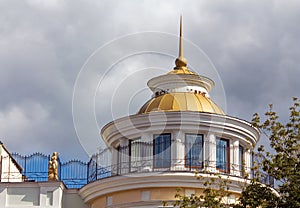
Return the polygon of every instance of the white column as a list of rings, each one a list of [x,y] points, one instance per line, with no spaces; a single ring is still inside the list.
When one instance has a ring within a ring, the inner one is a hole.
[[[141,158],[143,162],[144,168],[143,166],[143,171],[151,171],[153,167],[153,143],[150,147],[150,149],[147,147],[146,155],[142,158]],[[143,133],[141,136],[141,140],[142,142],[151,143],[153,142],[153,135],[150,133]]]
[[[171,152],[172,165],[172,169],[177,170],[183,170],[184,168],[185,155],[184,142],[185,138],[184,137],[184,133],[180,131],[174,131],[172,135],[173,136],[172,140],[173,140]]]
[[[251,154],[252,156],[251,151],[250,149],[246,149],[245,154],[244,152],[245,167],[245,174],[250,175],[251,171],[251,165],[252,167],[251,160]]]
[[[239,140],[234,140],[233,143],[233,147],[229,149],[232,149],[232,159],[230,161],[231,165],[230,163],[230,173],[236,175],[240,176],[240,167],[241,167],[239,163]]]
[[[214,134],[210,133],[208,135],[204,137],[204,148],[205,152],[204,157],[204,165],[206,170],[211,172],[215,172],[216,170],[216,137]]]

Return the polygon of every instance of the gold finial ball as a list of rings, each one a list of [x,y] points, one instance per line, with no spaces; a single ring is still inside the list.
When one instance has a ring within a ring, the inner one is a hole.
[[[176,68],[177,67],[186,67],[187,65],[187,60],[183,57],[178,57],[175,61]]]

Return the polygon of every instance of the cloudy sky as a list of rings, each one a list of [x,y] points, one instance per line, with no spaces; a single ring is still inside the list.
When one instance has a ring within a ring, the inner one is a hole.
[[[103,144],[98,133],[103,125],[112,119],[135,112],[150,97],[150,91],[146,87],[146,80],[172,69],[177,51],[177,40],[179,17],[182,13],[184,22],[185,56],[197,72],[215,80],[216,87],[211,96],[226,110],[227,114],[251,121],[252,114],[256,112],[263,113],[269,103],[273,103],[277,112],[285,119],[293,96],[300,97],[300,29],[299,25],[300,15],[300,1],[278,1],[167,1],[67,0],[0,0],[0,139],[10,151],[25,154],[36,152],[43,152],[47,154],[58,151],[64,159],[77,158],[87,159],[87,155],[97,151]],[[214,67],[203,60],[200,51],[208,56]]]

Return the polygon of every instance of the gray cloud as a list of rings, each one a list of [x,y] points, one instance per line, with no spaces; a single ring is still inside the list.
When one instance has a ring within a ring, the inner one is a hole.
[[[24,153],[41,151],[49,154],[53,151],[60,151],[65,158],[78,157],[85,158],[85,153],[76,135],[72,119],[72,102],[73,88],[79,72],[86,60],[97,48],[119,36],[146,31],[157,31],[177,34],[179,14],[182,14],[184,19],[184,37],[199,46],[210,58],[215,65],[223,83],[226,94],[227,114],[249,120],[254,112],[264,113],[268,103],[274,103],[276,109],[285,120],[292,96],[300,96],[299,78],[300,74],[300,49],[299,44],[300,30],[297,22],[300,18],[300,6],[298,1],[233,1],[229,2],[213,1],[86,1],[75,0],[55,1],[31,0],[23,1],[7,0],[0,2],[0,96],[0,137],[9,150]],[[135,107],[148,99],[148,93],[140,93],[144,96],[136,98]],[[91,132],[87,141],[100,141],[99,132]],[[101,77],[106,69],[101,68],[101,63],[97,66],[100,72],[92,75]],[[151,66],[168,68],[164,58],[161,62]],[[140,66],[129,61],[122,63],[126,66]],[[204,69],[197,69],[205,75],[210,74]],[[212,91],[212,97],[218,97],[218,92]],[[117,79],[116,74],[112,72],[111,79]],[[147,47],[150,43],[140,41]],[[174,66],[172,61],[170,67]],[[134,76],[127,79],[132,80]]]

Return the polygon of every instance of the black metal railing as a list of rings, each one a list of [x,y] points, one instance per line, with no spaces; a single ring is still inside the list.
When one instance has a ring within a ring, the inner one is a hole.
[[[241,178],[252,178],[254,174],[251,170],[251,168],[244,165],[232,164],[224,162],[210,161],[209,160],[199,161],[199,158],[186,157],[182,159],[178,159],[159,157],[155,157],[152,155],[141,157],[137,157],[137,154],[133,157],[127,154],[128,152],[126,148],[123,148],[121,152],[114,149],[106,149],[92,156],[88,162],[84,162],[79,160],[73,160],[63,163],[58,159],[59,169],[59,179],[64,182],[67,188],[80,188],[88,183],[98,180],[120,175],[153,172],[194,172],[196,171],[200,173],[215,172]],[[41,153],[35,153],[29,156],[25,156],[15,153],[11,155],[22,168],[22,173],[25,181],[48,181],[48,163],[50,159],[50,155],[45,155]],[[274,179],[266,174],[262,173],[261,182],[273,186],[274,184]],[[10,169],[5,170],[0,163],[1,170],[0,171],[12,179],[18,173],[9,172]],[[1,158],[1,163],[7,159],[10,158]],[[112,155],[116,157],[112,160]],[[115,164],[110,163],[115,160]],[[161,165],[157,166],[157,164],[165,164]]]
[[[156,166],[157,158],[154,161],[154,158],[147,158],[145,159],[130,161],[121,161],[115,164],[110,165],[104,167],[100,165],[93,165],[94,169],[90,169],[89,172],[88,183],[92,182],[96,180],[110,177],[120,175],[124,175],[137,173],[160,172],[197,172],[202,173],[213,172],[223,174],[230,175],[243,178],[246,176],[245,172],[249,171],[249,177],[254,174],[250,174],[250,167],[245,170],[244,166],[242,172],[239,165],[233,164],[229,164],[230,169],[222,170],[218,169],[216,165],[216,161],[205,161],[201,162],[197,161],[188,162],[184,159],[165,159],[161,158],[161,164],[168,164],[164,166]],[[194,164],[200,164],[199,166],[195,166]]]
[[[161,164],[170,164],[163,167],[155,165],[157,158],[154,161],[154,157],[146,157],[143,159],[138,160],[134,159],[133,162],[129,156],[127,161],[119,161],[115,164],[112,164],[105,166],[96,163],[96,160],[92,160],[88,163],[89,171],[87,182],[88,184],[96,180],[103,179],[115,176],[124,175],[134,174],[138,173],[161,172],[190,172],[207,173],[211,172],[234,177],[238,177],[242,179],[249,179],[253,178],[254,174],[254,170],[251,170],[251,167],[245,167],[245,165],[241,165],[222,162],[222,169],[216,164],[221,164],[214,161],[194,161],[182,159],[165,159],[161,158]],[[274,179],[267,174],[260,170],[260,182],[274,187]],[[97,158],[97,154],[93,157]],[[200,164],[197,166],[194,164]]]

